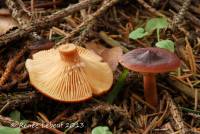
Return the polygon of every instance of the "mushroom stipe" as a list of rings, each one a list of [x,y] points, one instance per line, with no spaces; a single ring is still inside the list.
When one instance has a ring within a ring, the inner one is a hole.
[[[150,48],[141,48],[135,49],[125,54],[121,57],[119,62],[125,67],[133,71],[139,72],[143,74],[144,88],[144,95],[147,102],[153,106],[156,107],[158,103],[158,98],[157,94],[156,81],[155,74],[158,73],[162,73],[172,71],[176,69],[180,66],[180,60],[175,54],[164,49],[158,48],[148,47]]]

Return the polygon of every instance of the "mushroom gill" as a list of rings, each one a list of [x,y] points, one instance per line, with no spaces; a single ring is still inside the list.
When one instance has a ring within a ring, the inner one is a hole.
[[[109,90],[112,84],[113,80],[113,76],[112,72],[107,63],[101,62],[101,57],[84,48],[76,46],[72,44],[65,44],[67,45],[62,45],[56,49],[52,48],[53,49],[41,51],[33,55],[33,59],[28,59],[26,62],[26,67],[29,73],[30,80],[32,85],[41,92],[46,95],[54,99],[66,102],[75,102],[85,100],[92,97],[92,94],[99,95]]]

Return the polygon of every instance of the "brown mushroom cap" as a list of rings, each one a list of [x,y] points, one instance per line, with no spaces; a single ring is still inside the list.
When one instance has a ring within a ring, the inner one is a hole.
[[[172,71],[176,69],[180,66],[180,61],[178,57],[175,54],[164,49],[158,48],[148,47],[150,48],[141,48],[135,49],[123,55],[120,59],[120,63],[124,66],[129,69],[137,72],[148,73],[160,73],[165,72]]]
[[[41,92],[46,95],[52,98],[60,101],[69,102],[76,102],[84,100],[91,98],[93,94],[95,95],[99,95],[109,90],[112,84],[113,80],[113,76],[112,71],[109,67],[107,63],[101,62],[101,57],[90,51],[84,48],[76,46],[72,44],[68,44],[60,46],[56,49],[52,48],[53,49],[41,51],[33,55],[33,59],[28,59],[26,62],[26,67],[29,73],[30,80],[32,85]]]
[[[0,11],[0,16],[10,16],[11,15],[9,9],[3,8],[1,8]]]

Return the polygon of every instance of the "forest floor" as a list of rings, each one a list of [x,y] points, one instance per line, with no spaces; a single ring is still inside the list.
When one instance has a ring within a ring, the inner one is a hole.
[[[144,134],[177,134],[200,133],[200,106],[198,102],[200,95],[198,91],[200,85],[200,0],[130,0],[52,0],[45,0],[41,1],[33,0],[4,0],[0,2],[0,8],[8,8],[11,12],[7,14],[0,11],[0,17],[7,17],[12,16],[18,23],[10,24],[15,26],[10,27],[0,20],[0,121],[1,125],[18,129],[12,130],[5,128],[1,133],[5,131],[10,134],[8,131],[13,131],[13,134],[19,130],[24,134],[90,134],[94,128],[98,128],[100,132],[93,131],[93,134],[102,134],[106,129],[100,126],[106,126],[111,130],[104,133],[105,134]],[[104,60],[109,62],[112,66],[114,77],[114,81],[110,91],[100,96],[94,97],[86,101],[77,103],[64,103],[54,100],[45,96],[36,90],[30,83],[28,72],[25,66],[25,62],[35,51],[39,51],[43,49],[42,45],[46,43],[55,47],[67,42],[73,43],[94,51],[101,56],[103,50],[111,50],[107,56],[103,57]],[[181,60],[181,65],[178,71],[156,75],[157,83],[159,104],[155,107],[145,101],[143,87],[143,82],[142,75],[136,72],[124,69],[117,61],[123,50],[124,54],[136,48],[150,47],[154,47],[157,39],[155,32],[143,38],[134,40],[129,38],[129,34],[137,28],[144,27],[148,20],[153,18],[166,18],[169,24],[167,28],[160,30],[160,39],[171,39],[175,44],[175,53]],[[117,46],[119,49],[112,50]]]

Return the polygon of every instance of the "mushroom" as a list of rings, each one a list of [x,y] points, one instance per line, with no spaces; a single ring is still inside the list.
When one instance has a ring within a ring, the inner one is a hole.
[[[3,8],[1,8],[0,11],[0,16],[10,16],[11,15],[9,9]]]
[[[107,63],[100,61],[103,59],[91,51],[84,48],[77,46],[73,44],[67,44],[59,46],[58,48],[53,48],[48,50],[44,50],[36,53],[32,55],[33,59],[27,59],[25,64],[29,74],[31,84],[38,90],[45,95],[56,100],[67,102],[77,102],[85,100],[90,98],[94,95],[100,95],[105,92],[109,90],[112,84],[113,80],[113,75],[112,71]]]
[[[158,102],[155,73],[162,73],[172,71],[176,69],[180,66],[180,61],[178,57],[175,54],[164,49],[158,48],[149,47],[147,48],[141,48],[135,49],[125,54],[121,57],[119,62],[125,67],[131,70],[142,73],[143,74],[144,88],[144,95],[147,102],[153,106],[157,107]]]

